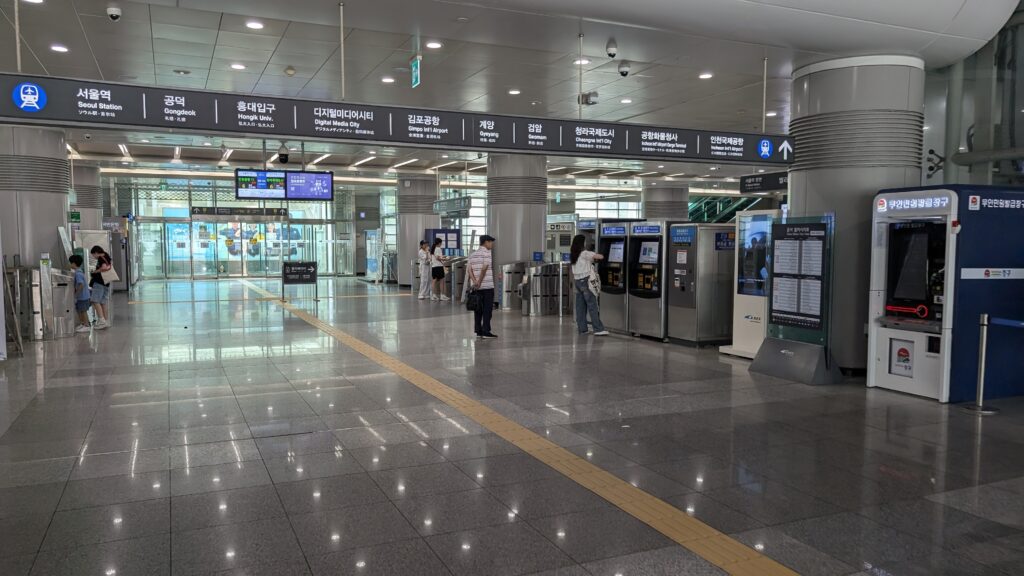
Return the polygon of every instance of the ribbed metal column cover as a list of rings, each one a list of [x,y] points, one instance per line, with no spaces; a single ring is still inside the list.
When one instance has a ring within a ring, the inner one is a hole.
[[[98,166],[83,166],[75,163],[72,170],[72,179],[76,197],[74,206],[81,208],[104,209],[104,196],[100,184],[100,174]]]
[[[488,228],[486,233],[494,236],[497,240],[493,253],[495,267],[514,262],[531,260],[534,252],[543,252],[547,213],[547,195],[546,159],[542,156],[493,154],[488,157],[488,181],[487,185],[488,213]]]
[[[689,186],[674,185],[670,187],[645,187],[643,191],[643,217],[649,219],[657,219],[683,221],[689,220]]]
[[[396,205],[398,214],[433,214],[433,204],[438,198],[438,188],[436,178],[410,178],[402,177],[399,182]]]
[[[36,263],[42,253],[50,253],[52,257],[59,257],[60,241],[56,227],[66,225],[68,203],[69,171],[63,131],[43,128],[12,126],[0,126],[0,214],[0,231],[5,255],[20,255],[23,264]]]
[[[832,353],[840,367],[859,370],[866,366],[867,354],[866,322],[869,291],[871,220],[874,195],[881,189],[920,185],[923,134],[924,65],[921,59],[904,56],[869,56],[831,60],[806,66],[794,72],[791,131],[796,143],[795,163],[790,167],[790,215],[795,216],[818,216],[834,212],[836,221],[831,328]]]

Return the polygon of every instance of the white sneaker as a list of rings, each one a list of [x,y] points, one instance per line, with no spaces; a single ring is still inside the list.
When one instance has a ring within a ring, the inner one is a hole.
[[[424,300],[427,298],[424,296],[419,296],[418,299],[420,300]]]
[[[440,298],[441,301],[449,301],[452,300],[448,297],[444,295],[440,296]]]
[[[431,296],[431,300],[434,301],[438,301],[439,299],[439,297],[435,295],[433,296]]]
[[[87,325],[80,325],[74,330],[78,333],[89,333],[91,332],[91,328]]]
[[[101,319],[102,320],[97,320],[93,327],[98,330],[108,329],[109,325],[106,321]]]
[[[609,332],[606,330],[601,330],[603,331],[598,331],[593,333],[594,336],[608,336]]]

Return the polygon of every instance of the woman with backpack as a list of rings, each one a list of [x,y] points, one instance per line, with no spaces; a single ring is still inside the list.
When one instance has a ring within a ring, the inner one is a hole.
[[[609,334],[600,319],[599,305],[597,295],[590,288],[590,277],[593,271],[593,265],[595,261],[603,260],[603,255],[585,249],[586,236],[578,235],[572,239],[570,259],[574,281],[576,295],[575,304],[575,311],[578,330],[580,335],[588,333],[588,314],[596,336],[605,336]]]

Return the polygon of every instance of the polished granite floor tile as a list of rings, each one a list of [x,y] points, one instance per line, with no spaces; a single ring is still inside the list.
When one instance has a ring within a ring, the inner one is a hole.
[[[372,504],[334,509],[311,514],[290,516],[290,522],[307,557],[314,557],[349,549],[366,547],[409,539],[417,537],[417,532],[391,502],[382,502]]]
[[[64,483],[52,483],[0,489],[0,519],[21,516],[49,516],[55,511],[64,490]]]
[[[337,476],[277,484],[275,487],[286,512],[291,515],[315,513],[341,508],[371,504],[387,501],[388,497],[367,474],[350,474],[342,476]]]
[[[75,463],[76,458],[58,458],[60,459],[38,460],[0,463],[0,489],[58,482],[63,482],[67,480]]]
[[[675,546],[642,552],[591,562],[584,565],[587,571],[594,576],[615,576],[629,574],[633,576],[675,576],[679,575],[696,576],[723,576],[728,573],[682,547]]]
[[[471,460],[502,455],[519,453],[520,449],[494,434],[482,434],[484,435],[457,437],[448,439],[430,440],[426,442],[445,458],[451,461]]]
[[[208,492],[212,492],[270,484],[271,480],[263,461],[252,461],[175,469],[170,471],[171,495],[178,496]]]
[[[282,517],[245,523],[226,525],[175,533],[172,538],[171,555],[171,564],[174,574],[184,575],[214,573],[220,571],[236,570],[268,564],[286,562],[301,562],[302,553],[287,519]]]
[[[395,505],[421,535],[426,536],[514,522],[520,519],[509,508],[481,489],[467,491],[407,498],[395,501]]]
[[[362,473],[363,469],[352,454],[344,450],[338,450],[331,452],[323,452],[297,455],[283,458],[267,459],[263,461],[272,479],[276,483],[289,482],[349,474]]]
[[[418,441],[424,439],[405,423],[396,423],[394,424],[376,425],[367,427],[351,428],[335,430],[334,433],[345,448],[352,449],[370,447],[389,444],[400,444]]]
[[[245,488],[172,497],[170,501],[171,531],[177,532],[230,524],[235,524],[284,516],[285,512],[277,492],[272,485]]]
[[[848,565],[856,567],[877,566],[886,563],[895,563],[924,558],[933,553],[934,549],[925,540],[884,526],[862,516],[852,513],[842,513],[834,515],[802,520],[778,527],[786,535],[812,547]]]
[[[803,519],[834,514],[844,511],[840,507],[773,480],[766,480],[702,492],[706,496],[731,508],[740,511],[765,525],[774,525],[787,523]]]
[[[114,476],[71,481],[67,483],[57,510],[65,510],[165,498],[170,495],[170,474],[166,471]]]
[[[86,574],[131,574],[165,576],[171,574],[170,534],[124,540],[74,548],[64,548],[39,552],[31,571],[32,576],[78,576]]]
[[[36,552],[46,533],[50,520],[50,515],[34,515],[32,516],[12,516],[0,520],[0,557],[20,556]]]
[[[516,484],[505,484],[488,487],[487,490],[517,515],[524,518],[535,518],[598,509],[609,508],[610,504],[587,489],[564,477],[555,477],[549,479]]]
[[[526,521],[577,562],[582,563],[670,546],[673,542],[650,527],[622,511],[610,508],[578,512],[563,515],[529,519]],[[593,529],[599,525],[601,529]]]
[[[169,533],[170,509],[168,498],[97,507],[60,511],[54,515],[41,547],[42,550],[83,546],[106,542],[131,539]]]
[[[693,493],[671,497],[664,500],[688,515],[721,532],[726,533],[739,532],[762,527],[764,523],[746,514],[747,510],[739,511],[700,493]]]
[[[0,573],[11,576],[28,576],[36,557],[34,553],[25,555],[6,557],[0,557]]]
[[[761,528],[730,535],[736,540],[795,571],[803,576],[831,576],[851,574],[861,568],[848,565],[822,552],[787,535],[777,528]]]
[[[401,444],[385,445],[374,447],[353,449],[350,453],[362,467],[368,471],[384,470],[398,468],[412,467],[445,462],[445,457],[424,441]]]
[[[561,476],[561,473],[529,455],[523,453],[493,456],[477,459],[460,461],[455,464],[479,484],[483,486],[493,486],[518,483]]]
[[[443,463],[370,472],[370,476],[389,497],[396,500],[401,498],[470,490],[479,488],[480,484],[453,464],[447,462]]]
[[[482,528],[428,537],[426,541],[455,576],[512,576],[535,573],[574,565],[573,561],[538,532],[524,523],[518,522],[512,524]]]
[[[450,576],[450,572],[424,541],[415,539],[347,550],[311,557],[309,561],[315,576]]]

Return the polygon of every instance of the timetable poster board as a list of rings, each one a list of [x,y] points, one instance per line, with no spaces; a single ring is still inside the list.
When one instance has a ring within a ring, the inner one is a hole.
[[[772,224],[771,296],[769,306],[770,323],[779,326],[786,326],[819,332],[824,327],[827,308],[826,288],[827,284],[826,272],[831,268],[827,265],[829,226],[823,222]]]

